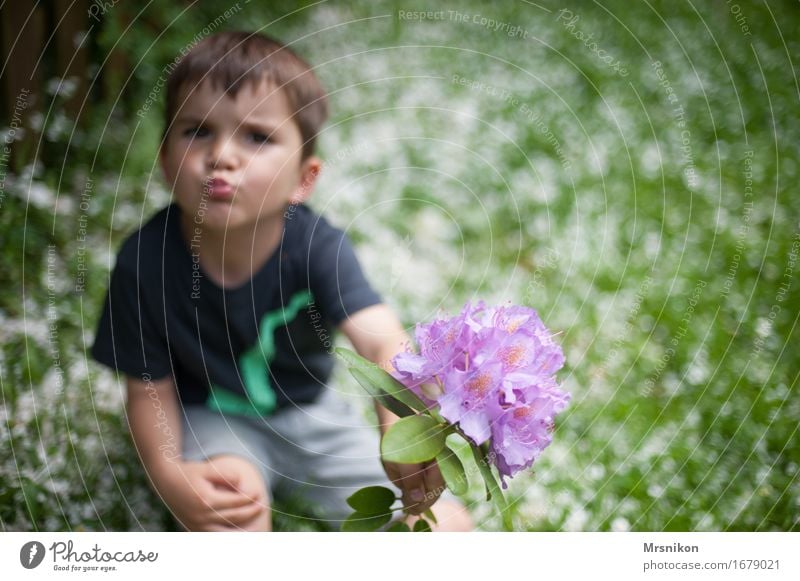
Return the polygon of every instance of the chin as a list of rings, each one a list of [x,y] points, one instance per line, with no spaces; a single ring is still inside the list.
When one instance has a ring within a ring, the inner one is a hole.
[[[193,216],[194,223],[208,229],[219,229],[228,226],[233,226],[233,223],[238,221],[238,212],[232,211],[234,209],[228,204],[216,203],[208,203],[192,209],[189,213]]]

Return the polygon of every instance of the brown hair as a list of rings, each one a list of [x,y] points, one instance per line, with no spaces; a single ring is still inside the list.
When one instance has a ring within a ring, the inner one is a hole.
[[[261,34],[241,31],[228,31],[213,35],[199,42],[179,61],[167,80],[165,122],[163,135],[164,139],[179,106],[178,99],[181,88],[190,83],[194,83],[193,88],[205,81],[210,81],[215,88],[221,88],[233,98],[246,83],[257,84],[266,79],[284,92],[303,139],[302,158],[306,158],[313,154],[316,137],[328,115],[327,97],[322,85],[307,63],[290,49],[278,41]]]

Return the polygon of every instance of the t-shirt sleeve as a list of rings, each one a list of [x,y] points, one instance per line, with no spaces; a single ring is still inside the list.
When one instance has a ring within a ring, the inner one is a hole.
[[[356,257],[352,244],[344,232],[321,220],[311,239],[309,261],[309,272],[310,290],[321,310],[333,325],[337,326],[345,319],[362,309],[383,302],[380,296],[369,284]]]
[[[144,297],[141,284],[134,265],[123,264],[119,260],[112,274],[91,354],[99,362],[132,377],[158,379],[163,378],[171,372],[171,367],[166,339],[155,323],[152,312]]]

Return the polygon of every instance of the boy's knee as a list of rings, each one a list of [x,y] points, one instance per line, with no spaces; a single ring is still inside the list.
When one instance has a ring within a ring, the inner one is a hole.
[[[443,501],[443,506],[440,510],[440,516],[437,515],[437,519],[442,518],[439,522],[440,527],[439,532],[469,532],[474,530],[475,524],[470,513],[465,506],[457,502],[449,501]]]
[[[436,518],[436,523],[429,521],[431,527],[434,532],[469,532],[474,530],[475,526],[474,522],[469,512],[464,505],[454,500],[448,499],[441,499],[432,506],[431,510]],[[416,516],[411,516],[406,519],[406,523],[411,527],[420,518]]]

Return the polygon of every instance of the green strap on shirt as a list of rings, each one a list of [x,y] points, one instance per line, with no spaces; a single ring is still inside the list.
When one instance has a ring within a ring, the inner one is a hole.
[[[268,369],[275,355],[275,330],[282,325],[288,325],[297,315],[304,306],[310,304],[312,297],[310,291],[304,290],[293,295],[287,306],[268,312],[262,317],[259,327],[259,337],[255,344],[239,357],[239,367],[247,395],[243,396],[212,383],[206,405],[211,409],[219,412],[255,416],[270,415],[276,408],[276,394],[271,384]]]

